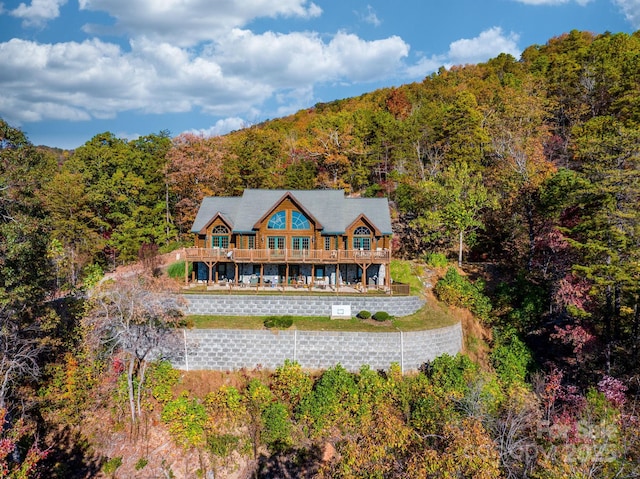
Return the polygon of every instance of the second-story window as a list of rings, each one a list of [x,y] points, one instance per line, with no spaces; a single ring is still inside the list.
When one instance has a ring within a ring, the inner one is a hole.
[[[285,237],[279,237],[271,236],[267,238],[267,244],[269,249],[274,250],[281,250],[285,248]]]
[[[353,239],[353,248],[357,250],[371,250],[371,233],[370,229],[364,226],[361,226],[355,229]]]
[[[269,229],[273,229],[280,230],[286,228],[286,211],[279,211],[271,216],[268,222],[267,227]]]
[[[228,228],[222,225],[217,225],[219,226],[214,227],[212,231],[212,248],[220,248],[224,249],[228,248],[229,244],[229,232]]]
[[[309,250],[310,241],[310,237],[293,237],[292,240],[292,249],[295,250]]]
[[[298,230],[305,230],[311,228],[309,221],[303,214],[297,211],[292,211],[292,220],[291,229]]]

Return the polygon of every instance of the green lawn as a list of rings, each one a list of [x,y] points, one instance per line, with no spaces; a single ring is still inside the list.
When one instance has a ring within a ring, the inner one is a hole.
[[[423,287],[420,277],[419,267],[413,263],[405,260],[392,260],[390,266],[391,276],[394,282],[399,283],[408,284],[410,287],[410,295],[422,295]]]
[[[331,319],[327,317],[293,317],[293,325],[290,329],[305,330],[348,331],[380,332],[407,331],[434,329],[455,324],[458,321],[445,310],[433,305],[427,305],[415,314],[385,323],[377,323],[371,320],[365,322],[355,317],[349,320],[337,319]],[[210,316],[189,316],[186,321],[195,328],[204,329],[262,329],[266,316]]]

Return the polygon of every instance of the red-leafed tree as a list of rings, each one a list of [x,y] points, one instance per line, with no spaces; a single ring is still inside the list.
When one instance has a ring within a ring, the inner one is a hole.
[[[219,137],[207,138],[189,133],[184,133],[173,139],[173,145],[167,156],[167,160],[169,191],[173,201],[175,212],[174,221],[181,235],[188,232],[195,217],[198,207],[205,196],[223,193],[221,184],[222,170],[222,164],[227,155],[225,138]]]

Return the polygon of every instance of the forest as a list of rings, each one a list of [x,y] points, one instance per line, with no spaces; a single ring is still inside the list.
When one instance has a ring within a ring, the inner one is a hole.
[[[527,48],[519,59],[503,54],[482,64],[443,68],[419,82],[322,104],[216,138],[160,131],[129,141],[104,131],[71,152],[33,145],[24,132],[0,119],[0,415],[4,424],[0,440],[0,477],[122,477],[122,457],[101,457],[96,445],[122,434],[144,444],[154,427],[163,429],[194,469],[171,470],[167,464],[153,465],[165,475],[153,475],[147,454],[135,457],[135,477],[240,477],[233,464],[252,464],[254,477],[603,478],[640,477],[639,396],[640,276],[640,34],[571,32]],[[389,197],[394,225],[393,252],[396,258],[443,268],[433,294],[452,307],[469,309],[485,332],[486,355],[440,357],[412,376],[396,370],[348,372],[339,366],[313,374],[290,362],[275,371],[244,372],[208,391],[200,390],[166,363],[151,361],[148,350],[173,328],[184,324],[166,278],[159,274],[153,258],[192,243],[191,225],[202,197],[239,195],[245,188],[294,189],[344,189],[348,195]],[[150,274],[133,281],[98,285],[104,273],[141,260]]]

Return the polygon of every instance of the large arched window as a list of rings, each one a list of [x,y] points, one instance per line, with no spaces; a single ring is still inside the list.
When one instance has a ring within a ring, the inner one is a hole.
[[[360,226],[355,229],[353,239],[353,248],[357,250],[371,250],[371,233],[370,229],[364,226]]]
[[[292,211],[292,224],[291,228],[295,230],[303,230],[310,229],[310,223],[308,219],[301,213],[297,211]]]
[[[271,216],[268,222],[267,227],[269,229],[275,229],[280,230],[286,228],[286,215],[285,211],[279,211]]]
[[[212,231],[212,248],[221,248],[226,249],[229,245],[229,231],[227,227],[223,225],[219,225],[214,227]]]

